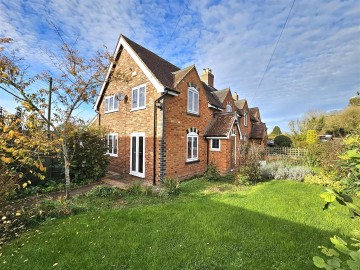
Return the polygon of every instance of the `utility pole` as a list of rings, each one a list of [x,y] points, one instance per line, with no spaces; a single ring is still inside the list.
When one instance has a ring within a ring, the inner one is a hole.
[[[52,89],[52,77],[50,77],[49,84],[49,88],[48,105],[48,136],[49,140],[51,136],[50,133],[50,129],[51,113],[51,105]]]
[[[50,141],[51,137],[50,129],[51,113],[51,106],[52,88],[52,77],[50,77],[49,82],[49,88],[48,105],[48,125],[47,129],[48,133],[48,138]],[[49,166],[47,168],[49,173],[48,174],[48,175],[51,179],[53,175],[53,158],[52,156],[47,158],[50,162]]]

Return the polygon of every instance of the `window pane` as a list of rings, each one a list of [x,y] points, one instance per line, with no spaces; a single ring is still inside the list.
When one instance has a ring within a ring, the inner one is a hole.
[[[192,157],[192,137],[188,137],[187,140],[188,140],[187,143],[187,159],[191,159]]]
[[[145,87],[141,87],[139,90],[139,107],[144,107],[145,105]]]
[[[114,110],[118,110],[118,101],[115,97],[114,100]]]
[[[109,99],[107,98],[105,98],[105,111],[106,113],[109,109],[108,102],[109,104]]]
[[[114,141],[113,154],[116,154],[117,156],[118,150],[118,139],[117,135],[114,135]]]
[[[109,153],[111,153],[112,155],[113,151],[113,136],[111,135],[109,135]]]
[[[110,97],[109,100],[109,111],[112,111],[113,109],[113,107],[114,103],[113,105],[114,99],[114,97]]]
[[[188,111],[191,112],[193,111],[193,92],[189,91],[188,92]]]
[[[198,138],[197,137],[193,137],[193,158],[197,158],[197,152],[198,144],[198,140],[197,142]]]
[[[199,112],[199,97],[198,93],[194,93],[193,96],[194,94],[194,112],[197,113]]]
[[[138,89],[134,89],[132,93],[132,108],[137,108],[138,106]]]
[[[139,173],[143,173],[143,143],[144,137],[140,136],[138,140],[138,146],[139,144],[138,148],[139,150],[138,157],[138,171]]]
[[[131,169],[132,171],[136,171],[136,137],[132,137],[132,147],[131,154],[132,160]]]
[[[218,149],[219,147],[219,139],[213,139],[212,142],[212,148],[214,149]]]
[[[226,107],[226,111],[228,112],[232,112],[232,108],[231,105],[228,104]]]

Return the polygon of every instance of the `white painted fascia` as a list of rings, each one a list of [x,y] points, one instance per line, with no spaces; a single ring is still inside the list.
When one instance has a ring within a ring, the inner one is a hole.
[[[164,92],[164,87],[160,82],[145,64],[136,53],[123,37],[124,36],[120,36],[120,38],[118,41],[114,54],[114,58],[115,60],[117,56],[121,47],[121,46],[126,50],[148,79],[155,88],[158,93]],[[98,111],[97,110],[102,95],[105,90],[105,87],[110,75],[112,67],[113,67],[114,63],[110,63],[108,71],[105,79],[98,96],[96,102],[94,106],[94,110]]]
[[[239,122],[235,125],[237,125],[237,128],[240,135],[240,139],[242,139],[242,134],[239,126]],[[231,128],[228,133],[226,138],[228,139],[230,136],[232,128]],[[231,126],[232,127],[237,119],[235,117]]]
[[[223,109],[217,107],[209,103],[208,102],[208,107],[211,108],[213,108],[219,110],[219,111],[223,111]]]

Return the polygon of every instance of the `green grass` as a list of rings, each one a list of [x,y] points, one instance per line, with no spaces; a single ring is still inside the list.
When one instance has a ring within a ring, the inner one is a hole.
[[[348,219],[346,210],[339,207],[329,211],[322,211],[323,203],[319,195],[322,191],[321,187],[302,183],[287,181],[273,181],[249,188],[239,189],[230,184],[210,183],[196,179],[182,184],[182,195],[168,200],[155,198],[143,200],[133,200],[127,206],[121,205],[117,208],[106,210],[95,210],[68,218],[49,221],[38,228],[30,231],[3,248],[0,264],[0,269],[174,269],[314,269],[312,257],[319,254],[317,245],[330,246],[329,237],[335,234],[348,238],[349,232],[359,226],[359,222]]]

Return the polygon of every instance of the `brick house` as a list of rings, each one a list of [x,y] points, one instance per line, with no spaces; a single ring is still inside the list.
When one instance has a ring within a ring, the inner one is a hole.
[[[181,69],[158,56],[140,45],[121,35],[118,41],[114,54],[114,61],[110,65],[106,78],[94,106],[97,116],[93,124],[103,127],[108,131],[106,142],[109,147],[108,154],[111,158],[109,170],[126,175],[131,175],[155,184],[164,176],[175,177],[184,179],[197,175],[203,174],[210,163],[214,163],[222,174],[235,169],[239,164],[240,146],[246,142],[246,138],[251,138],[251,128],[250,111],[247,106],[238,107],[239,101],[236,94],[232,95],[230,88],[218,90],[214,87],[214,76],[210,69],[205,69],[200,76],[194,65]]]

